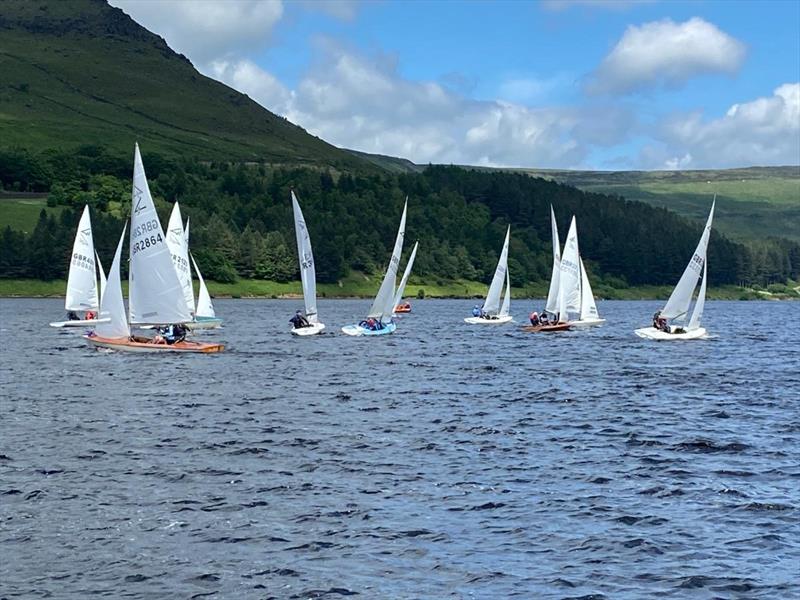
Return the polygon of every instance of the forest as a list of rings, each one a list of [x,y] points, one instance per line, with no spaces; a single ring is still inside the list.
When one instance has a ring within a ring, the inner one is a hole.
[[[573,214],[577,220],[580,250],[591,276],[617,287],[675,284],[701,235],[702,224],[684,219],[667,210],[613,196],[588,192],[524,174],[479,171],[450,166],[430,166],[420,173],[345,173],[318,167],[284,168],[260,164],[216,162],[168,158],[142,148],[145,169],[164,226],[173,202],[179,201],[184,218],[190,218],[190,247],[207,278],[229,283],[241,278],[287,282],[298,277],[290,194],[293,188],[301,203],[313,242],[318,281],[335,282],[351,272],[380,273],[388,259],[405,197],[409,203],[406,242],[421,241],[414,275],[444,281],[456,279],[488,281],[492,276],[507,224],[512,226],[509,266],[513,286],[549,279],[552,260],[549,209],[554,206],[562,243]],[[90,205],[96,247],[103,262],[108,264],[130,208],[132,158],[90,144],[76,151],[0,149],[0,185],[5,194],[46,191],[49,207],[63,207],[58,217],[43,210],[34,229],[28,233],[6,226],[0,234],[0,278],[64,279],[75,230],[83,205]],[[800,278],[800,244],[778,238],[756,243],[735,242],[713,232],[709,249],[709,284],[766,284]]]

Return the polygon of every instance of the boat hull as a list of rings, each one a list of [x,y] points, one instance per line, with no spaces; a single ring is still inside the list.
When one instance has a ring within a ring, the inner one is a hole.
[[[701,327],[696,329],[685,331],[681,333],[668,333],[653,327],[648,327],[635,330],[636,335],[644,339],[648,339],[660,341],[686,340],[699,339],[703,339],[707,337],[707,330]]]
[[[509,315],[505,315],[492,319],[488,319],[481,317],[473,317],[465,318],[464,321],[469,324],[490,325],[499,325],[508,323],[512,321],[513,317]]]
[[[169,352],[176,353],[217,353],[223,351],[224,345],[218,344],[188,341],[184,340],[171,345],[154,343],[148,338],[133,336],[129,338],[106,338],[99,336],[88,336],[84,338],[93,346],[97,348],[103,348],[121,351],[139,353]]]
[[[221,318],[211,317],[196,317],[194,321],[188,322],[184,325],[189,329],[194,330],[210,329],[221,328],[223,320]]]
[[[316,335],[325,329],[325,325],[321,323],[313,323],[306,327],[296,328],[292,329],[291,332],[294,335],[303,337],[308,336]]]
[[[400,305],[396,307],[395,308],[393,312],[396,314],[409,313],[413,310],[410,304],[406,305]]]
[[[349,325],[341,328],[342,332],[351,336],[372,336],[387,335],[393,333],[396,328],[396,324],[392,322],[391,323],[385,324],[383,329],[377,330],[373,330],[357,325]]]
[[[561,332],[570,330],[572,326],[572,323],[560,323],[552,325],[533,325],[523,326],[522,330],[526,332],[535,333]]]
[[[56,328],[65,328],[80,327],[84,328],[88,327],[92,327],[100,323],[106,323],[110,322],[110,318],[100,318],[102,319],[80,320],[72,320],[57,322],[53,322],[49,323],[50,326]]]
[[[585,319],[587,320],[570,321],[569,324],[574,328],[579,329],[583,329],[593,327],[602,326],[607,321],[604,319]]]

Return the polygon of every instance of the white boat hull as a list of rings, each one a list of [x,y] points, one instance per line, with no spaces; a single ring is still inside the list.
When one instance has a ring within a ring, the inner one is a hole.
[[[489,319],[481,317],[473,317],[465,318],[464,321],[469,324],[492,325],[499,325],[511,322],[513,319],[513,317],[509,315],[501,316],[495,318]]]
[[[106,323],[110,322],[110,318],[100,318],[102,319],[80,320],[70,320],[58,322],[52,322],[48,325],[55,328],[59,328],[80,327],[84,328],[88,327],[92,327],[100,323]]]
[[[313,323],[306,327],[296,328],[292,329],[291,332],[293,335],[300,336],[310,336],[318,334],[325,329],[325,325],[321,323]]]
[[[581,329],[593,327],[601,326],[606,323],[606,319],[585,319],[587,320],[569,321],[570,326],[577,329]]]
[[[393,333],[396,328],[396,324],[392,322],[391,323],[385,324],[383,329],[373,330],[357,325],[350,325],[342,327],[342,332],[351,336],[363,336],[367,337],[372,336],[387,335]]]
[[[219,318],[204,318],[200,318],[195,320],[187,323],[184,325],[190,330],[195,330],[210,329],[221,328],[223,320]]]
[[[687,330],[681,333],[668,333],[662,330],[651,327],[646,327],[635,330],[636,335],[642,338],[660,341],[703,339],[708,336],[706,329],[701,327],[691,330]]]

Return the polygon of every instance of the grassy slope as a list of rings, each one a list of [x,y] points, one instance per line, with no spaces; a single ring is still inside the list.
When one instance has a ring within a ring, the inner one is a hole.
[[[49,213],[58,217],[65,207],[46,207],[46,198],[29,198],[31,197],[20,198],[0,196],[0,231],[9,225],[13,229],[27,233],[32,232],[35,227],[39,217],[40,212],[43,208]]]
[[[121,11],[98,0],[65,0],[60,2],[4,0],[0,3],[0,140],[2,147],[51,148],[67,149],[86,144],[97,144],[130,153],[136,139],[145,150],[172,156],[187,155],[207,159],[258,161],[286,164],[326,165],[340,169],[370,171],[379,169],[372,163],[334,147],[259,106],[247,96],[198,73],[186,58],[171,51],[162,39],[136,24]]]

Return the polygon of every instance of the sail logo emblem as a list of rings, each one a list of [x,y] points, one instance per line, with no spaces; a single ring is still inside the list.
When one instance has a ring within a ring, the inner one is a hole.
[[[313,265],[313,258],[311,254],[305,253],[304,254],[301,263],[302,270],[303,269],[308,269],[312,267]]]
[[[81,239],[81,243],[87,245],[91,243],[92,236],[91,235],[91,229],[90,227],[80,231]]]
[[[137,215],[143,211],[147,208],[146,204],[143,200],[143,191],[134,184],[133,198],[134,202],[134,214]]]

